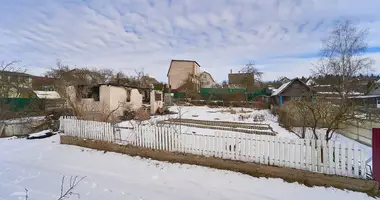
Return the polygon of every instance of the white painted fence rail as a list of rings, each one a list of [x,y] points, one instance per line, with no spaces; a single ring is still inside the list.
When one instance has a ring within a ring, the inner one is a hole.
[[[238,133],[233,134],[221,132],[217,132],[213,135],[203,135],[179,133],[178,130],[172,127],[154,126],[134,126],[133,129],[124,129],[112,127],[110,123],[77,120],[68,118],[61,118],[61,124],[64,134],[89,139],[128,144],[145,148],[175,152],[186,153],[219,158],[235,160],[300,169],[314,172],[359,178],[365,179],[366,175],[365,157],[365,153],[355,145],[351,143],[343,143],[331,141],[328,142],[320,140],[283,138],[275,136],[261,135]]]

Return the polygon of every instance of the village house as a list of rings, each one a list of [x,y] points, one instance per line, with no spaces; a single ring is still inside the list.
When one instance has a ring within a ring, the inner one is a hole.
[[[19,98],[23,97],[24,94],[28,95],[27,91],[32,88],[32,75],[21,72],[0,71],[0,83],[3,87],[0,95],[4,97],[11,98]]]
[[[188,60],[172,60],[167,74],[168,79],[168,83],[172,91],[178,91],[180,88],[182,86],[190,81],[191,83],[195,84],[197,91],[199,91],[200,87],[199,77],[200,73],[200,66],[196,61]]]
[[[56,99],[60,98],[59,94],[55,90],[54,83],[55,80],[51,78],[35,76],[26,73],[20,72],[0,71],[0,85],[6,86],[1,89],[1,96],[8,98],[43,98]]]
[[[143,97],[142,90],[145,94],[147,89],[143,89],[136,87],[111,83],[105,84],[100,84],[93,86],[80,85],[76,86],[69,86],[67,89],[68,96],[70,101],[78,104],[82,107],[84,111],[88,112],[97,113],[111,113],[115,116],[120,116],[124,115],[124,111],[131,111],[139,109],[143,106]],[[162,92],[158,91],[150,90],[148,94],[151,96],[147,99],[150,99],[150,108],[153,115],[158,109],[163,107],[163,101]]]
[[[366,107],[379,108],[380,110],[380,80],[376,82],[375,82],[371,85],[367,94],[366,95],[362,95],[351,97],[350,98],[355,101],[358,105],[361,105]]]
[[[210,73],[203,71],[200,75],[200,84],[201,88],[214,88],[216,86],[216,82],[215,81],[211,75]]]
[[[254,86],[254,74],[252,73],[232,73],[232,69],[228,75],[228,84],[230,88],[236,88],[247,89],[247,91],[249,91],[253,90]]]
[[[313,89],[308,86],[298,78],[296,78],[282,85],[271,95],[270,100],[272,104],[277,105],[281,105],[288,101],[295,100],[299,100],[305,97],[312,97],[312,102],[314,97],[314,93]]]

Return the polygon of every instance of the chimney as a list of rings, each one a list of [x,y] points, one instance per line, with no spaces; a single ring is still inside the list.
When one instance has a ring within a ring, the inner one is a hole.
[[[232,73],[232,68],[230,71],[231,75]]]

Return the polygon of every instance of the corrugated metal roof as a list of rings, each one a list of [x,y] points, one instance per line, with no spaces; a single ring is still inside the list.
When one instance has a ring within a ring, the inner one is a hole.
[[[288,81],[290,82],[285,83],[278,88],[272,95],[273,96],[275,96],[279,94],[290,85],[293,81]]]

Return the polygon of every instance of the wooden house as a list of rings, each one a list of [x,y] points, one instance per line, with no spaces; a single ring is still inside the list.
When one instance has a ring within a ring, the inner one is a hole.
[[[296,78],[282,85],[271,95],[270,100],[271,104],[277,105],[281,105],[288,101],[293,100],[299,100],[306,97],[312,97],[313,99],[314,94],[314,90],[308,86],[298,78]]]

